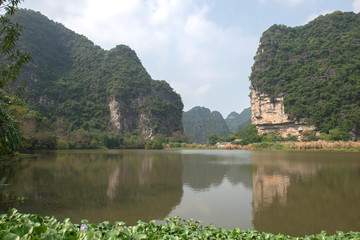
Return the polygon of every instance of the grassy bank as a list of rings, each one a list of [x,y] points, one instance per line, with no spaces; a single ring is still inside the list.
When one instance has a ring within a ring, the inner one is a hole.
[[[12,209],[6,214],[0,215],[0,239],[96,239],[268,239],[328,239],[360,239],[360,232],[350,232],[348,233],[338,232],[334,235],[328,235],[324,231],[318,234],[301,237],[294,237],[281,234],[274,234],[248,230],[241,230],[237,228],[230,230],[220,229],[213,226],[202,226],[199,222],[191,220],[183,220],[179,218],[169,219],[165,219],[165,223],[161,224],[156,224],[154,220],[147,223],[139,221],[137,225],[133,226],[126,226],[124,222],[117,222],[113,225],[108,222],[96,224],[89,224],[87,220],[83,220],[81,225],[71,223],[69,219],[65,219],[61,222],[53,217],[44,217],[33,214],[25,214],[19,213],[16,209]]]
[[[302,142],[264,142],[249,144],[244,146],[240,145],[230,144],[219,147],[206,145],[189,144],[185,144],[180,148],[172,148],[168,145],[164,145],[165,149],[213,149],[238,150],[261,151],[279,151],[302,150],[315,150],[338,151],[345,151],[360,152],[360,141],[355,142],[353,141],[331,141],[318,140],[320,141]]]

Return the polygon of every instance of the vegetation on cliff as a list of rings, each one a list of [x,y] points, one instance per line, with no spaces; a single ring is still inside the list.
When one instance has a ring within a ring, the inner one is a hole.
[[[320,17],[303,26],[293,28],[280,25],[273,25],[262,35],[250,78],[252,89],[269,94],[272,100],[277,96],[284,96],[285,111],[292,117],[298,119],[305,119],[308,124],[315,125],[320,132],[328,133],[335,130],[345,133],[344,140],[351,138],[355,141],[360,134],[360,27],[360,15],[353,13],[345,13],[339,11]]]
[[[177,131],[182,131],[182,125],[181,121],[183,105],[180,96],[164,81],[152,80],[134,51],[125,45],[119,45],[108,51],[102,49],[83,36],[79,35],[60,24],[52,21],[38,12],[30,10],[19,10],[12,18],[12,22],[18,22],[24,26],[23,32],[18,43],[19,48],[30,53],[33,59],[21,72],[19,79],[27,83],[26,93],[28,97],[30,111],[23,110],[19,116],[26,123],[22,130],[27,134],[24,148],[47,148],[59,145],[60,148],[74,147],[118,146],[130,140],[133,147],[145,145],[145,139],[160,134],[168,136]],[[110,111],[110,103],[115,107]]]
[[[183,113],[182,123],[184,128],[184,132],[189,138],[190,142],[194,142],[200,144],[206,144],[208,141],[208,137],[215,134],[216,135],[222,137],[229,135],[230,133],[225,121],[220,113],[216,111],[211,112],[210,110],[204,107],[195,107],[190,110]]]

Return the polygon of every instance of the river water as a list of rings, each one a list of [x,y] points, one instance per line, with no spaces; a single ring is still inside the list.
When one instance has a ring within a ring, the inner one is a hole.
[[[78,223],[83,219],[88,219],[91,223],[123,221],[130,225],[136,224],[137,220],[148,221],[177,216],[188,219],[202,220],[202,224],[225,228],[255,229],[259,231],[288,234],[295,236],[318,233],[322,230],[332,233],[338,230],[345,231],[360,231],[360,154],[341,152],[266,152],[211,150],[150,151],[143,150],[76,150],[72,151],[46,151],[33,154],[14,165],[2,167],[1,172],[2,196],[25,196],[27,200],[14,206],[21,212],[35,213],[45,216],[54,216],[60,220],[69,216],[73,223]],[[9,204],[2,201],[1,211],[5,211]]]

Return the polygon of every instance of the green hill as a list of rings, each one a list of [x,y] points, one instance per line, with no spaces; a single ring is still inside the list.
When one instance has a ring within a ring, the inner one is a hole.
[[[244,109],[240,114],[235,112],[231,112],[227,117],[225,120],[226,123],[229,129],[232,133],[234,133],[241,130],[245,127],[251,124],[251,107]]]
[[[280,25],[274,25],[264,32],[261,38],[250,77],[251,87],[260,92],[266,93],[273,99],[280,95],[284,95],[285,112],[295,119],[304,119],[309,124],[314,125],[322,132],[327,133],[335,129],[342,132],[349,133],[354,140],[359,136],[360,130],[360,27],[360,15],[349,12],[345,13],[339,11],[320,17],[303,26],[293,28]]]
[[[195,107],[190,110],[183,113],[182,124],[183,122],[184,131],[190,138],[194,142],[200,144],[204,144],[208,143],[208,137],[215,134],[220,137],[229,136],[230,132],[222,116],[219,112],[215,111],[212,112],[208,109],[204,107]]]
[[[38,112],[47,119],[49,129],[45,130],[52,132],[59,137],[68,138],[70,134],[80,129],[89,132],[116,132],[124,134],[138,131],[144,138],[149,138],[159,134],[170,136],[172,132],[183,130],[181,121],[183,106],[180,95],[174,92],[167,82],[153,80],[142,65],[135,52],[127,46],[119,45],[107,52],[84,37],[66,28],[61,24],[53,22],[38,12],[30,10],[19,10],[12,20],[23,25],[23,29],[18,46],[32,55],[33,61],[23,69],[19,80],[27,81],[27,94],[29,98],[29,108]],[[70,129],[66,136],[59,134],[59,125],[66,125]]]

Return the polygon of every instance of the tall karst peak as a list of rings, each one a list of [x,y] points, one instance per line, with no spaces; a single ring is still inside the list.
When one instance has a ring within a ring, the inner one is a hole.
[[[29,98],[29,108],[39,112],[44,116],[55,126],[58,121],[67,121],[71,126],[71,130],[82,129],[89,131],[117,131],[123,133],[138,131],[143,134],[145,138],[150,138],[158,134],[169,136],[176,131],[182,131],[182,114],[183,104],[179,95],[164,81],[153,80],[141,63],[135,51],[125,45],[119,45],[107,51],[96,45],[84,36],[80,35],[49,19],[38,12],[30,10],[19,10],[11,19],[24,26],[18,46],[32,55],[33,60],[21,73],[20,80],[26,81],[28,86],[27,91]]]

